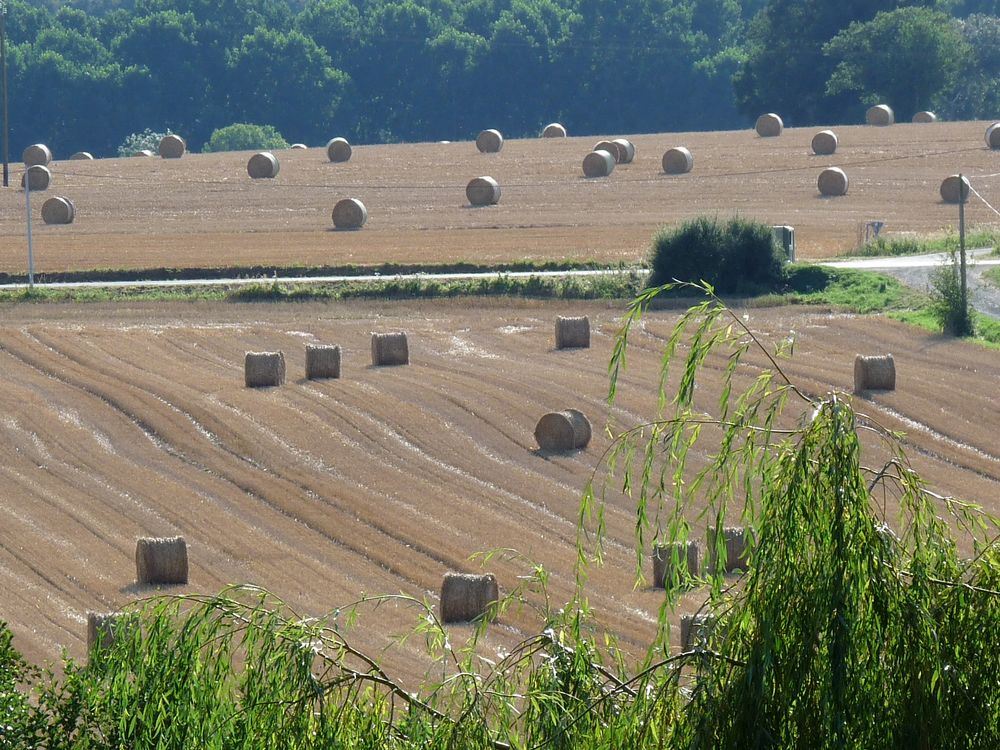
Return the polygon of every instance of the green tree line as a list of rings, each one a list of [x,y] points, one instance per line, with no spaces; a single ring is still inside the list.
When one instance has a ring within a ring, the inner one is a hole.
[[[214,130],[238,121],[271,125],[289,140],[317,145],[338,134],[359,142],[460,139],[492,126],[512,137],[534,135],[548,121],[562,121],[575,134],[650,132],[743,127],[764,110],[780,112],[788,125],[857,122],[865,104],[885,100],[904,118],[917,109],[933,108],[946,118],[1000,116],[1000,0],[945,0],[918,2],[887,0],[317,0],[80,0],[70,3],[0,0],[5,5],[12,154],[34,141],[50,143],[58,157],[79,150],[110,156],[129,134],[149,129],[181,133],[199,150]]]

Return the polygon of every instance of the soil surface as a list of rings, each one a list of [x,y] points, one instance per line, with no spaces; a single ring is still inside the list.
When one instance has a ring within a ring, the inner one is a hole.
[[[83,658],[86,612],[116,609],[157,590],[135,585],[134,549],[137,537],[184,535],[191,555],[191,585],[158,590],[217,592],[225,583],[250,582],[265,586],[305,615],[320,615],[366,594],[403,592],[435,603],[446,570],[479,571],[472,553],[497,548],[515,548],[525,559],[497,557],[487,565],[506,592],[518,585],[534,560],[550,570],[552,602],[565,602],[572,591],[580,493],[610,444],[602,425],[632,426],[653,416],[660,351],[678,313],[655,311],[634,334],[618,406],[609,415],[607,367],[621,309],[606,304],[452,300],[395,303],[305,304],[160,303],[67,305],[25,304],[0,308],[0,588],[0,618],[12,624],[17,644],[31,659],[56,659],[62,647]],[[815,309],[747,310],[748,322],[770,347],[794,334],[796,355],[782,367],[807,393],[851,392],[854,354],[894,353],[898,389],[851,398],[857,409],[906,434],[914,467],[935,491],[972,499],[1000,512],[1000,456],[995,441],[1000,353],[932,335],[886,320],[837,314]],[[591,571],[587,595],[596,612],[634,654],[650,641],[662,594],[635,582],[634,505],[612,482],[608,490],[606,565]],[[569,407],[579,408],[594,422],[593,439],[585,449],[560,456],[539,453],[532,432],[541,414]],[[414,608],[386,606],[363,613],[355,644],[375,654],[418,621]],[[243,383],[244,352],[282,350],[288,362],[287,383],[278,388],[246,389]],[[305,344],[336,343],[344,349],[342,379],[304,380]],[[370,332],[398,330],[409,335],[409,366],[370,367]],[[412,688],[431,665],[414,639],[385,653],[390,670]],[[591,316],[591,349],[554,350],[554,319],[557,314]],[[540,626],[536,613],[511,611],[487,639],[485,651],[509,646]],[[699,395],[706,410],[714,410],[722,359],[713,361]],[[872,444],[863,463],[881,467],[886,453]],[[757,356],[739,374],[744,385],[759,373]],[[896,526],[893,498],[886,497],[889,522]],[[792,402],[790,419],[809,409]],[[451,627],[454,643],[470,630]]]
[[[507,141],[499,154],[480,154],[472,142],[357,146],[348,163],[329,163],[323,148],[279,151],[280,172],[274,180],[250,180],[245,169],[251,152],[186,155],[177,161],[141,157],[66,162],[57,145],[50,190],[32,196],[34,258],[36,271],[278,265],[480,262],[574,259],[632,263],[644,259],[656,229],[696,215],[742,216],[795,227],[799,258],[829,257],[858,244],[867,221],[884,221],[886,234],[938,232],[957,223],[957,208],[940,201],[939,186],[944,177],[962,171],[994,206],[1000,197],[1000,153],[985,148],[986,121],[914,125],[837,127],[840,145],[833,156],[813,156],[809,143],[818,128],[791,128],[778,138],[759,138],[752,130],[628,136],[638,149],[634,163],[617,166],[608,178],[586,179],[582,173],[582,159],[602,136]],[[0,272],[26,272],[25,195],[19,188],[0,189]],[[368,207],[369,221],[361,231],[333,231],[332,206],[343,197],[357,197]],[[503,192],[499,205],[473,209],[465,198],[465,184],[481,174],[497,178]],[[55,194],[72,199],[77,217],[72,225],[47,226],[40,219],[42,201]],[[841,166],[851,179],[845,197],[823,198],[817,191],[817,176],[826,166]],[[694,156],[694,171],[685,175],[664,175],[660,161],[667,148],[686,145]],[[968,208],[969,225],[995,223],[997,215],[976,199]],[[16,169],[11,185],[21,182]]]

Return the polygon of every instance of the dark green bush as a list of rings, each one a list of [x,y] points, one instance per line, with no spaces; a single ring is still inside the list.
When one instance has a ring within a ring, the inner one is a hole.
[[[719,294],[756,293],[780,290],[785,278],[785,258],[782,249],[774,242],[770,225],[738,218],[722,222],[716,218],[698,217],[675,228],[663,229],[654,237],[651,261],[652,272],[647,283],[650,288],[676,280],[686,282],[708,282]]]
[[[235,123],[215,130],[203,148],[203,152],[215,152],[266,149],[282,149],[290,147],[288,143],[276,128],[270,125],[261,125],[241,123]]]

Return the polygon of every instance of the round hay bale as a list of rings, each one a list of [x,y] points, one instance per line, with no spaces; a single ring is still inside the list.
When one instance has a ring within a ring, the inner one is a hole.
[[[892,354],[872,356],[866,356],[858,354],[855,359],[854,368],[854,393],[860,393],[871,390],[895,390],[895,368]]]
[[[161,139],[158,149],[161,158],[168,159],[172,159],[181,158],[186,151],[186,142],[181,136],[174,134],[168,134]]]
[[[44,144],[34,144],[25,148],[22,155],[24,163],[26,167],[37,166],[46,166],[52,161],[52,153],[48,146]]]
[[[584,157],[583,164],[583,171],[586,178],[606,177],[613,172],[616,161],[614,157],[610,152],[604,150],[592,151]]]
[[[744,570],[747,565],[750,542],[750,536],[744,527],[724,527],[722,533],[725,552],[725,561],[722,572],[729,573]],[[718,555],[716,529],[710,526],[709,531],[708,570],[714,573],[717,569]]]
[[[551,123],[545,126],[540,137],[547,138],[563,138],[567,137],[567,130],[562,124],[555,122],[556,123]]]
[[[341,349],[339,345],[307,345],[305,367],[307,379],[336,379],[341,377]]]
[[[778,114],[772,113],[767,113],[759,116],[756,121],[755,130],[759,136],[767,138],[781,136],[783,129],[783,123],[782,119]]]
[[[622,138],[611,141],[618,146],[619,154],[619,163],[628,164],[634,160],[636,151],[633,143],[627,139]]]
[[[64,197],[57,196],[46,199],[42,206],[41,213],[44,223],[49,224],[69,224],[73,223],[75,216],[75,207],[72,201]]]
[[[963,176],[959,185],[959,175],[951,175],[943,180],[939,190],[941,198],[945,203],[953,204],[957,204],[961,201],[967,201],[970,194],[970,184],[968,179]]]
[[[571,317],[557,316],[555,323],[555,345],[557,349],[574,348],[590,348],[590,330],[589,317],[585,316],[579,317]]]
[[[652,553],[653,567],[653,587],[658,588],[664,588],[667,581],[673,579],[673,572],[676,564],[678,576],[681,580],[698,575],[700,559],[700,545],[692,540],[685,543],[678,542],[670,544],[654,544]]]
[[[914,114],[911,121],[920,124],[936,122],[938,119],[935,113],[930,111],[921,111]]]
[[[989,126],[985,132],[985,142],[990,149],[1000,149],[1000,122],[996,122]]]
[[[843,196],[847,194],[849,183],[848,177],[842,169],[837,167],[830,167],[822,171],[819,176],[817,183],[819,192],[824,196],[830,197]]]
[[[51,181],[51,173],[47,167],[40,165],[35,165],[28,168],[22,176],[21,187],[24,188],[26,183],[30,191],[34,192],[47,190]]]
[[[343,137],[335,137],[328,142],[326,146],[326,150],[329,161],[339,163],[349,161],[352,155],[352,148],[349,142]]]
[[[154,157],[154,152],[148,149],[143,149],[138,151],[133,154],[134,157]]]
[[[567,452],[586,447],[590,440],[592,432],[590,422],[583,413],[575,409],[565,409],[558,412],[551,412],[543,415],[536,425],[534,435],[539,446],[545,452],[558,453]]]
[[[894,111],[887,105],[883,104],[879,104],[868,109],[866,113],[866,124],[874,126],[888,126],[894,124]]]
[[[83,151],[79,151],[74,153],[70,156],[70,160],[94,160],[93,154]]]
[[[829,129],[820,131],[815,134],[811,142],[811,147],[815,155],[831,155],[835,153],[839,143],[838,138],[834,131]]]
[[[494,178],[488,176],[476,177],[468,183],[466,190],[466,195],[470,205],[477,206],[495,205],[500,200],[501,194],[500,186]]]
[[[338,201],[335,205],[332,212],[332,220],[336,228],[342,230],[357,230],[364,226],[368,217],[367,207],[357,198],[346,198]]]
[[[283,352],[277,352],[246,352],[244,361],[245,377],[245,385],[249,388],[280,386],[285,382],[286,368]]]
[[[601,140],[593,147],[592,151],[606,151],[611,154],[614,159],[616,164],[622,162],[623,155],[619,145],[616,141],[608,140]]]
[[[496,579],[492,574],[479,575],[448,572],[443,579],[441,591],[440,618],[443,623],[462,622],[472,621],[486,614],[490,606],[499,600],[499,591]]]
[[[290,146],[290,149],[297,150],[301,150],[309,148],[304,144],[302,143],[295,143]]]
[[[277,158],[270,152],[260,152],[253,155],[249,160],[247,166],[247,172],[252,179],[259,179],[272,178],[276,177],[280,169],[280,164]]]
[[[372,333],[371,342],[372,364],[376,366],[392,366],[405,365],[409,363],[407,334],[403,332],[393,332],[389,333]]]
[[[695,614],[693,615],[682,615],[680,622],[680,642],[682,651],[689,651],[696,646],[705,647],[715,620],[714,616],[707,614]]]
[[[137,540],[135,553],[136,567],[136,580],[139,585],[184,584],[188,583],[188,553],[185,539],[179,536],[170,538],[141,538]]]
[[[107,650],[113,647],[117,639],[125,634],[126,628],[134,624],[134,617],[120,612],[108,613],[87,612],[87,654],[92,654],[99,650]]]
[[[476,140],[476,145],[478,150],[483,153],[495,153],[501,151],[503,144],[503,136],[498,130],[492,129],[488,129],[480,132]]]
[[[668,174],[682,174],[690,172],[693,168],[693,157],[690,151],[685,147],[674,147],[665,152],[662,158],[662,163],[663,171]]]

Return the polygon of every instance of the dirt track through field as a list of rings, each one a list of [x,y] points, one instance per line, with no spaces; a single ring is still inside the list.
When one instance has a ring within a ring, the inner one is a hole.
[[[818,128],[787,129],[780,138],[761,139],[752,131],[635,135],[636,160],[617,167],[609,178],[584,179],[581,162],[598,137],[510,140],[499,154],[479,154],[472,142],[357,146],[349,163],[330,164],[322,148],[280,151],[281,170],[275,180],[249,180],[245,166],[250,153],[190,154],[179,160],[140,158],[53,162],[52,188],[33,197],[37,271],[277,265],[307,265],[537,261],[567,259],[633,263],[645,258],[656,229],[696,215],[742,216],[795,227],[799,258],[828,257],[855,245],[865,221],[884,220],[887,233],[939,232],[957,224],[957,207],[942,203],[938,190],[945,176],[962,171],[994,206],[1000,205],[1000,152],[987,150],[983,138],[986,121],[878,127],[837,127],[841,145],[833,157],[813,156],[809,142]],[[0,189],[0,272],[23,273],[26,268],[24,195],[18,188]],[[361,198],[369,210],[369,224],[357,232],[332,231],[331,213],[334,202],[345,197]],[[472,209],[465,199],[465,185],[480,174],[496,177],[503,191],[499,205]],[[40,222],[41,201],[50,195],[63,195],[75,201],[77,218],[71,226],[47,226]],[[821,169],[841,165],[851,180],[847,197],[821,198],[815,185]],[[688,145],[694,156],[694,170],[688,175],[665,176],[660,162],[664,151],[675,145]],[[976,199],[967,207],[969,224],[996,225],[1000,218]]]
[[[609,441],[600,430],[606,418],[607,363],[620,312],[597,303],[551,304],[489,300],[335,305],[138,304],[130,307],[26,305],[3,308],[0,327],[0,500],[0,618],[11,622],[19,645],[33,658],[56,659],[61,647],[82,658],[85,611],[117,608],[151,591],[135,587],[133,554],[136,536],[184,534],[192,554],[191,590],[213,592],[234,581],[263,584],[306,614],[320,614],[363,594],[404,592],[434,602],[445,570],[479,570],[468,555],[492,548],[513,548],[551,571],[553,602],[571,595],[579,495]],[[887,426],[908,432],[914,464],[936,490],[983,501],[995,512],[1000,461],[994,438],[998,412],[992,398],[1000,371],[1000,354],[916,332],[900,324],[810,310],[750,311],[750,323],[773,343],[795,330],[796,352],[787,372],[811,393],[850,389],[854,353],[894,352],[899,390],[855,403]],[[613,490],[609,495],[607,565],[592,572],[587,594],[599,615],[636,652],[650,639],[661,596],[647,588],[633,589],[632,504]],[[659,312],[636,334],[615,422],[626,426],[652,414],[659,351],[677,313]],[[531,433],[541,413],[570,406],[582,409],[595,423],[594,439],[588,449],[565,456],[542,456]],[[279,350],[289,359],[288,383],[279,389],[244,389],[241,358],[246,350]],[[389,606],[367,615],[357,643],[373,653],[416,621],[416,612]],[[404,329],[410,336],[411,365],[397,368],[370,367],[369,332]],[[305,381],[304,346],[311,342],[339,343],[344,348],[344,376],[341,380]],[[555,314],[590,314],[593,348],[558,352],[552,347]],[[510,613],[488,643],[507,646],[539,624],[532,612]],[[387,656],[394,670],[413,681],[429,666],[412,643]],[[529,570],[524,562],[497,560],[488,565],[507,591]],[[704,390],[706,408],[715,400],[711,374]]]

